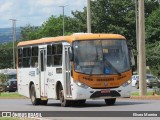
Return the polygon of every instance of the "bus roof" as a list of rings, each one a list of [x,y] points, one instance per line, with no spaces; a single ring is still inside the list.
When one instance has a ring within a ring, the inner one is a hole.
[[[78,40],[88,40],[103,39],[125,39],[125,37],[121,35],[117,34],[101,34],[85,33],[75,33],[77,34],[73,34],[70,36],[65,36],[51,37],[43,38],[35,40],[31,40],[20,42],[19,42],[17,46],[24,46],[31,45],[42,44],[46,43],[57,42],[64,41],[72,43],[73,41]]]

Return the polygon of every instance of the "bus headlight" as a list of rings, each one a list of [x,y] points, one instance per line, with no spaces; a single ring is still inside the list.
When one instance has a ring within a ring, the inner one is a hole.
[[[89,87],[85,84],[78,81],[75,81],[75,82],[78,86],[83,88],[86,89]]]
[[[122,85],[124,87],[128,86],[131,82],[131,80],[129,80]]]

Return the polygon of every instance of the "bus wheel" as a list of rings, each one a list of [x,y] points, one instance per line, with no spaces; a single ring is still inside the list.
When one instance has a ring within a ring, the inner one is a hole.
[[[69,105],[69,101],[64,99],[64,92],[62,88],[62,86],[60,86],[59,91],[59,95],[60,103],[62,107],[67,107]]]
[[[36,93],[34,84],[32,84],[31,87],[30,91],[30,95],[31,101],[33,105],[37,105],[41,104],[41,100],[37,98],[36,97]]]
[[[41,100],[41,105],[47,105],[48,101],[49,100]]]
[[[108,105],[114,105],[116,100],[116,98],[112,98],[110,99],[105,99],[105,103]]]

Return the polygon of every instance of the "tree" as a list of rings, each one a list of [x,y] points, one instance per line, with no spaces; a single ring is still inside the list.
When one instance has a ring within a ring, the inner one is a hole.
[[[59,36],[63,34],[62,29],[63,29],[62,22],[62,16],[56,18],[56,16],[52,16],[48,18],[48,20],[43,23],[41,29],[40,27],[42,34],[43,37],[48,37]]]
[[[135,18],[134,6],[134,2],[132,2],[132,0],[97,0],[91,2],[91,8],[92,26],[92,32],[95,33],[110,33],[121,34],[125,36],[131,44],[132,42],[129,41],[135,41],[135,38],[132,36],[135,36],[135,21],[134,16]],[[75,11],[77,12],[73,12],[74,17],[80,20],[82,24],[80,25],[85,25],[86,27],[86,8],[83,9],[85,10],[81,12]],[[132,46],[136,46],[134,45],[132,44]],[[133,43],[135,44],[135,42]]]
[[[160,20],[159,22],[160,16],[160,8],[156,9],[158,10],[153,11],[151,15],[150,15],[146,21],[146,39],[147,43],[151,44],[149,43],[155,43],[156,41],[160,41]]]
[[[135,19],[135,7],[134,0],[93,0],[95,1],[91,1],[91,8],[92,26],[92,32],[95,33],[116,33],[124,35],[127,39],[129,44],[134,48],[136,47],[136,32],[135,28],[136,24]],[[145,0],[145,14],[146,18],[156,9],[158,8],[159,4],[157,1],[158,0]],[[80,21],[81,29],[82,27],[85,32],[86,30],[86,8],[84,8],[82,12],[77,11],[73,12],[72,13],[75,18]]]
[[[158,8],[159,8],[160,4],[159,5],[159,0],[145,0],[145,16],[146,18],[150,16],[150,14]]]
[[[0,74],[0,85],[4,85],[5,81],[6,83],[8,79],[8,75],[1,73]]]
[[[30,39],[34,39],[34,37],[30,37],[33,36],[33,34],[35,34],[35,32],[37,32],[37,31],[39,27],[36,26],[31,26],[30,24],[26,25],[25,27],[21,27],[20,29],[21,29],[21,32],[20,32],[20,38],[22,41],[25,41]],[[38,38],[38,35],[37,38]],[[34,36],[36,36],[34,35]]]
[[[8,68],[12,68],[13,66],[13,52],[12,43],[9,43],[5,44],[1,44],[0,47],[0,52],[1,50],[0,55],[0,69]]]
[[[151,43],[146,45],[146,62],[147,66],[150,66],[151,68],[151,69],[156,76],[157,74],[160,70],[160,51],[159,53],[160,49],[160,41],[156,41],[155,43]]]
[[[21,39],[24,40],[32,40],[41,38],[45,37],[49,37],[62,36],[63,34],[63,16],[61,16],[57,17],[52,15],[53,16],[49,17],[47,21],[43,22],[42,26],[38,27],[36,27],[28,25],[26,27],[20,28],[22,29],[21,34]],[[78,21],[74,18],[72,18],[70,17],[64,16],[65,28],[65,35],[67,35],[75,32],[79,32],[80,30],[78,23],[77,25]]]

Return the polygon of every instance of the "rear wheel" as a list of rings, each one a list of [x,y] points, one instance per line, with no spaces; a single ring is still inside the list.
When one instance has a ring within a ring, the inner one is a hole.
[[[31,101],[33,105],[40,105],[41,103],[41,99],[37,98],[36,97],[36,93],[34,84],[32,84],[31,87],[30,91],[30,95]]]
[[[69,106],[69,102],[71,101],[69,101],[64,98],[64,91],[61,85],[60,84],[59,91],[59,97],[61,106],[65,107]]]
[[[112,98],[110,99],[105,99],[105,103],[108,105],[114,105],[116,101],[116,98]]]

